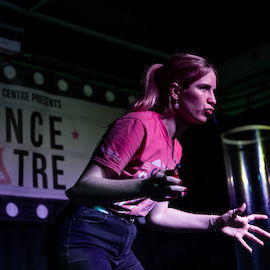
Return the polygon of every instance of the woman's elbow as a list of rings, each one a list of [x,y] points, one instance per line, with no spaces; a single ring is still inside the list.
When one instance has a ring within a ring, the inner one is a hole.
[[[159,225],[158,219],[154,216],[150,214],[148,214],[145,219],[146,220],[146,224],[149,229],[154,230],[158,230],[160,226]]]

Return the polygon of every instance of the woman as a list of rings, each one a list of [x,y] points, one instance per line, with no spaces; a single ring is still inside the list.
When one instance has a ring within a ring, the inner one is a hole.
[[[133,222],[137,217],[145,217],[149,227],[154,229],[171,232],[219,231],[224,234],[235,238],[248,250],[252,252],[251,247],[244,241],[243,236],[263,246],[263,242],[249,232],[255,232],[265,236],[270,237],[269,233],[248,222],[259,219],[267,219],[266,215],[252,214],[246,217],[239,216],[245,211],[245,204],[222,215],[193,214],[169,207],[170,200],[185,195],[188,191],[176,174],[168,170],[174,170],[180,162],[182,151],[181,145],[176,139],[191,123],[204,124],[213,113],[216,102],[215,94],[218,75],[212,64],[202,57],[189,54],[174,54],[164,65],[156,64],[147,69],[143,77],[144,94],[137,101],[129,113],[118,120],[110,126],[94,153],[91,160],[83,173],[73,188],[66,192],[70,199],[68,204],[59,216],[55,226],[55,231],[49,256],[50,269],[103,269],[130,269],[137,270],[143,268],[130,249],[136,234],[136,228]]]

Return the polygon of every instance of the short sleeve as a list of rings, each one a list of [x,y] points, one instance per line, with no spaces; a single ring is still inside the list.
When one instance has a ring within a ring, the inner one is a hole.
[[[124,169],[131,160],[132,158],[141,147],[145,134],[145,129],[142,122],[140,120],[132,118],[124,118],[116,121],[108,130],[103,137],[96,150],[93,155],[92,160],[101,164],[115,171],[119,176]]]

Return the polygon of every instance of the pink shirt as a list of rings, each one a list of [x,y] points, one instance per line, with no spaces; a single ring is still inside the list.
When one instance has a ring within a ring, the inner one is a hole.
[[[152,111],[144,111],[142,112],[131,112],[119,119],[112,125],[104,136],[93,156],[93,160],[115,171],[117,175],[116,179],[147,178],[162,168],[174,169],[176,164],[180,162],[182,151],[180,143],[175,139],[174,144],[159,114]],[[144,197],[115,203],[111,205],[106,205],[106,207],[119,213],[137,216],[144,216],[152,209],[156,202],[148,198]]]

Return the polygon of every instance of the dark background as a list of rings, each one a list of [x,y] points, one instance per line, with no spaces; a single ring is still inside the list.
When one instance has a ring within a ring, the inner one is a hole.
[[[258,1],[254,2],[236,1],[89,1],[76,0],[14,1],[0,1],[1,22],[19,27],[16,32],[0,26],[0,36],[21,41],[21,53],[12,56],[0,54],[2,60],[15,61],[79,76],[87,76],[96,81],[138,92],[142,70],[148,65],[157,62],[163,62],[169,54],[176,52],[193,52],[207,57],[218,66],[231,58],[269,42],[269,18],[268,9]],[[223,213],[229,209],[229,204],[220,135],[225,131],[236,126],[252,124],[269,124],[269,106],[267,104],[256,109],[250,108],[239,114],[225,115],[217,109],[217,124],[206,123],[202,126],[192,126],[180,137],[184,150],[183,163],[181,176],[189,191],[187,196],[176,200],[173,205],[189,211],[213,213]],[[147,270],[172,269],[197,270],[226,269],[235,270],[237,266],[233,240],[213,233],[178,235],[151,231],[138,224],[138,236],[134,244],[134,250]],[[44,257],[39,261],[45,222],[10,221],[4,220],[0,222],[1,239],[0,269],[45,269]]]
[[[82,69],[85,68],[92,78],[99,79],[103,81],[128,86],[136,90],[144,67],[155,62],[163,62],[169,54],[177,52],[193,52],[207,57],[218,66],[225,61],[244,52],[266,43],[270,40],[268,32],[269,28],[269,14],[264,2],[228,1],[133,1],[120,1],[48,0],[30,0],[26,1],[14,0],[4,1],[0,1],[1,21],[19,27],[15,38],[13,32],[1,29],[3,37],[20,40],[22,44],[22,53],[17,58],[26,57],[25,62],[47,65],[51,68],[64,62],[61,68],[75,67],[82,76]]]

